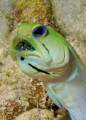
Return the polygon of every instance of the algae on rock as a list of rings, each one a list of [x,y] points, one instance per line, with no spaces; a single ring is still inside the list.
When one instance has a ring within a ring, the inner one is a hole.
[[[60,32],[70,43],[76,51],[81,58],[86,55],[86,0],[50,0],[52,4],[53,12],[53,13],[55,17],[56,22]]]

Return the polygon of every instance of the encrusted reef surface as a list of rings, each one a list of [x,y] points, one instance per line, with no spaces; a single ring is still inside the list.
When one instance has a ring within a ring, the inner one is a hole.
[[[52,4],[53,13],[55,17],[56,22],[59,29],[59,32],[67,39],[77,52],[80,57],[82,58],[82,56],[86,56],[86,0],[50,0]]]
[[[0,120],[60,120],[58,119],[62,117],[64,118],[60,119],[66,120],[68,119],[62,116],[64,116],[65,112],[64,114],[61,109],[58,109],[49,98],[41,81],[36,79],[35,80],[31,78],[22,72],[18,67],[15,60],[14,62],[8,53],[9,47],[10,49],[10,44],[13,38],[16,34],[18,28],[22,22],[35,23],[41,22],[45,25],[49,26],[55,30],[60,32],[63,36],[67,38],[67,39],[75,49],[80,56],[86,54],[86,46],[85,31],[86,33],[85,26],[85,1],[83,0],[79,0],[77,4],[74,3],[78,0],[65,0],[51,0],[51,5],[49,0],[14,0],[13,2],[9,0],[1,0],[0,3],[0,33]]]

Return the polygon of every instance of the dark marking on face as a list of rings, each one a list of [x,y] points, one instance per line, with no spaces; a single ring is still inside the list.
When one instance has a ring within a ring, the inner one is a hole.
[[[20,57],[21,60],[23,61],[25,58],[24,57]]]
[[[37,67],[34,66],[28,63],[28,65],[29,65],[33,68],[37,70],[39,72],[40,72],[47,74],[51,74],[47,72],[37,68]]]

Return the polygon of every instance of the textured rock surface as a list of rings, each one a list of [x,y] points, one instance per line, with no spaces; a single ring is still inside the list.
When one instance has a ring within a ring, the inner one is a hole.
[[[64,0],[66,1],[62,0],[51,0],[53,11],[57,25],[61,34],[68,40],[75,49],[80,56],[86,54],[86,0]]]
[[[39,110],[35,109],[33,109],[29,111],[24,113],[21,115],[15,118],[17,119],[14,120],[53,120],[54,118],[54,116],[52,112],[48,110],[43,110],[37,109]]]
[[[10,13],[12,9],[15,4],[15,1],[17,0],[12,1],[8,0],[0,0],[0,48],[2,48],[2,46],[3,46],[5,41],[8,41],[6,39],[8,35],[9,31],[9,20],[8,20],[10,16]]]

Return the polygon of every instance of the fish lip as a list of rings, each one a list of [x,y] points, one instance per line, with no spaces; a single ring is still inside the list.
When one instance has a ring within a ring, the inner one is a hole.
[[[49,72],[42,70],[36,67],[29,63],[27,64],[29,65],[33,68],[39,72],[40,72],[47,74],[51,74]]]

